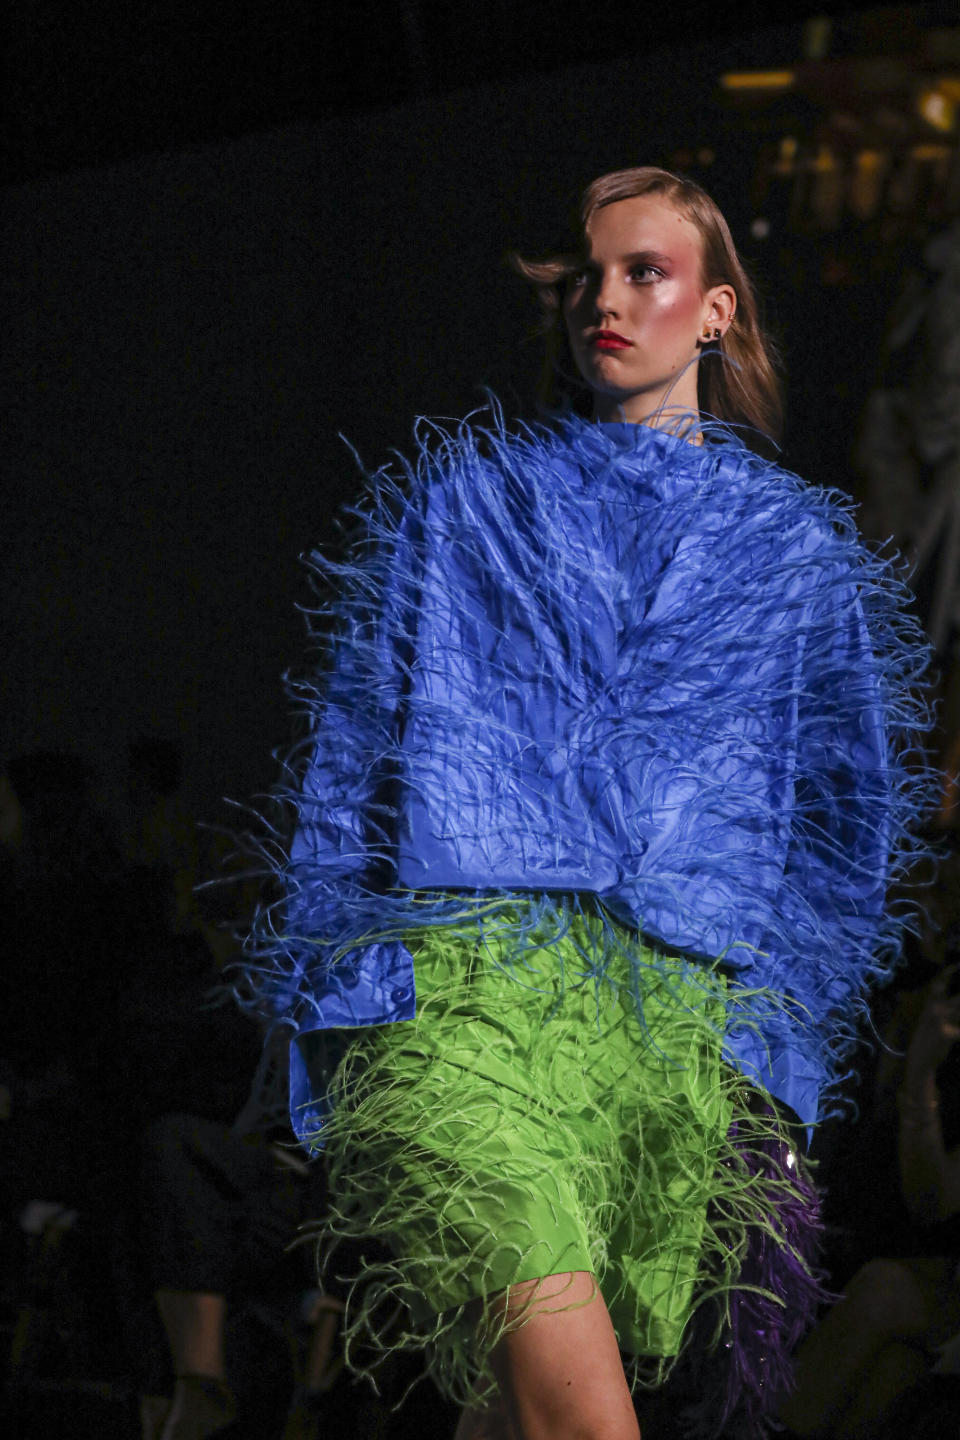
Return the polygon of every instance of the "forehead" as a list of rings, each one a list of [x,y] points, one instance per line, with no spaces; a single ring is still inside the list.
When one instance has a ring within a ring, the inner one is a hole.
[[[596,255],[600,250],[626,254],[647,250],[655,250],[670,255],[678,260],[699,264],[702,254],[702,239],[699,229],[685,214],[664,197],[657,195],[641,195],[614,202],[595,211],[585,229],[589,250]]]

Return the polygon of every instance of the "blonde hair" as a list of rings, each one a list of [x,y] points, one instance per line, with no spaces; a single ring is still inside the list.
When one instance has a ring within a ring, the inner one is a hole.
[[[563,319],[563,299],[567,281],[580,265],[590,220],[599,209],[619,201],[643,195],[660,195],[696,226],[701,236],[703,249],[701,283],[704,291],[721,284],[731,285],[737,296],[736,314],[720,346],[703,351],[698,369],[698,402],[702,413],[732,424],[746,426],[776,439],[782,423],[782,401],[773,346],[761,329],[756,291],[737,252],[728,224],[712,198],[695,182],[655,166],[622,169],[599,177],[587,187],[580,204],[577,242],[538,262],[513,255],[514,268],[535,286],[542,311],[548,347],[540,387],[540,400],[550,408],[580,399],[584,386],[575,373]]]

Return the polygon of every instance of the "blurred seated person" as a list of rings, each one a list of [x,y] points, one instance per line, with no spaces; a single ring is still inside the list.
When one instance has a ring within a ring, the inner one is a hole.
[[[188,813],[181,791],[182,777],[182,758],[179,743],[161,736],[142,735],[131,740],[127,748],[125,849],[129,864],[138,872],[156,875],[162,879],[168,892],[170,909],[165,919],[175,933],[185,934],[198,926],[199,920],[196,886],[200,878],[200,848],[196,824]]]
[[[230,1343],[230,1323],[254,1305],[281,1317],[293,1314],[303,1292],[315,1284],[310,1259],[302,1246],[290,1251],[302,1220],[323,1214],[326,1193],[323,1166],[306,1163],[290,1131],[286,1095],[287,1037],[263,1051],[260,1027],[234,1003],[225,977],[247,909],[257,897],[238,882],[201,889],[197,897],[198,929],[167,936],[161,947],[133,965],[122,1009],[124,1064],[117,1074],[115,1104],[130,1112],[132,1152],[139,1157],[136,1257],[140,1302],[149,1295],[162,1324],[166,1356],[146,1353],[156,1338],[132,1295],[127,1317],[130,1335],[142,1348],[138,1370],[143,1440],[204,1440],[231,1425],[245,1403],[262,1408],[262,1396],[246,1392]],[[329,1361],[342,1307],[333,1297],[316,1297],[317,1312],[295,1402],[301,1411],[315,1409],[327,1383]],[[273,1389],[286,1406],[293,1382],[285,1347],[276,1378],[265,1375],[266,1360],[258,1368],[257,1389]]]
[[[242,1304],[252,1295],[288,1313],[296,1297],[308,1287],[303,1250],[289,1250],[305,1215],[323,1213],[323,1169],[307,1165],[291,1148],[261,1133],[240,1134],[233,1128],[186,1114],[171,1114],[153,1124],[145,1135],[142,1218],[153,1291],[169,1346],[175,1386],[159,1434],[166,1440],[205,1440],[233,1422],[238,1408],[226,1344],[227,1307]],[[326,1343],[304,1378],[304,1385],[321,1394],[334,1331],[328,1325],[323,1331]],[[145,1436],[149,1434],[147,1415],[159,1415],[156,1402],[143,1408]],[[329,1312],[335,1328],[340,1305],[331,1305]]]
[[[898,1149],[900,1185],[903,1199],[915,1221],[916,1256],[871,1259],[857,1271],[844,1296],[801,1346],[796,1358],[796,1388],[781,1404],[781,1419],[796,1436],[840,1440],[872,1440],[886,1433],[884,1426],[899,1399],[921,1379],[936,1361],[938,1348],[960,1329],[960,1286],[956,1277],[960,1255],[960,1144],[955,1129],[960,1091],[956,1041],[960,1036],[960,967],[952,964],[930,983],[907,1049],[898,1096]]]
[[[15,1211],[32,1199],[82,1201],[86,1178],[102,1156],[102,1111],[98,1089],[106,1039],[113,1028],[114,1004],[128,961],[127,906],[124,897],[125,872],[119,844],[94,797],[92,770],[80,756],[65,752],[39,751],[12,757],[0,770],[0,1082],[5,1120],[0,1138],[0,1164],[7,1207]]]

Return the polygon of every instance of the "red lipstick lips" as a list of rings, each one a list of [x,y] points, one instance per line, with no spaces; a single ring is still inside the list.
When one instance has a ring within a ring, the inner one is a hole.
[[[601,330],[594,333],[590,338],[589,342],[595,349],[616,350],[632,347],[632,342],[612,330]]]

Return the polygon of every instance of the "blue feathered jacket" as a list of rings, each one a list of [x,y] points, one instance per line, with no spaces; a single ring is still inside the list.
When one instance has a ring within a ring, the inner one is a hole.
[[[864,983],[895,958],[900,923],[885,901],[923,792],[913,744],[923,719],[915,685],[927,657],[889,570],[860,544],[843,501],[811,488],[721,431],[700,446],[643,425],[594,425],[571,417],[555,430],[462,429],[453,436],[422,426],[417,461],[373,478],[349,562],[323,567],[336,590],[327,666],[297,688],[310,716],[310,733],[287,790],[297,815],[293,845],[278,858],[283,898],[262,916],[250,971],[266,1009],[293,1026],[292,1108],[301,1131],[310,1094],[303,1058],[311,1032],[404,1020],[415,1014],[415,967],[402,936],[414,926],[450,923],[467,898],[509,893],[592,896],[604,912],[675,953],[722,964],[732,980],[725,1053],[753,1080],[812,1122],[823,1085],[836,1075]]]

